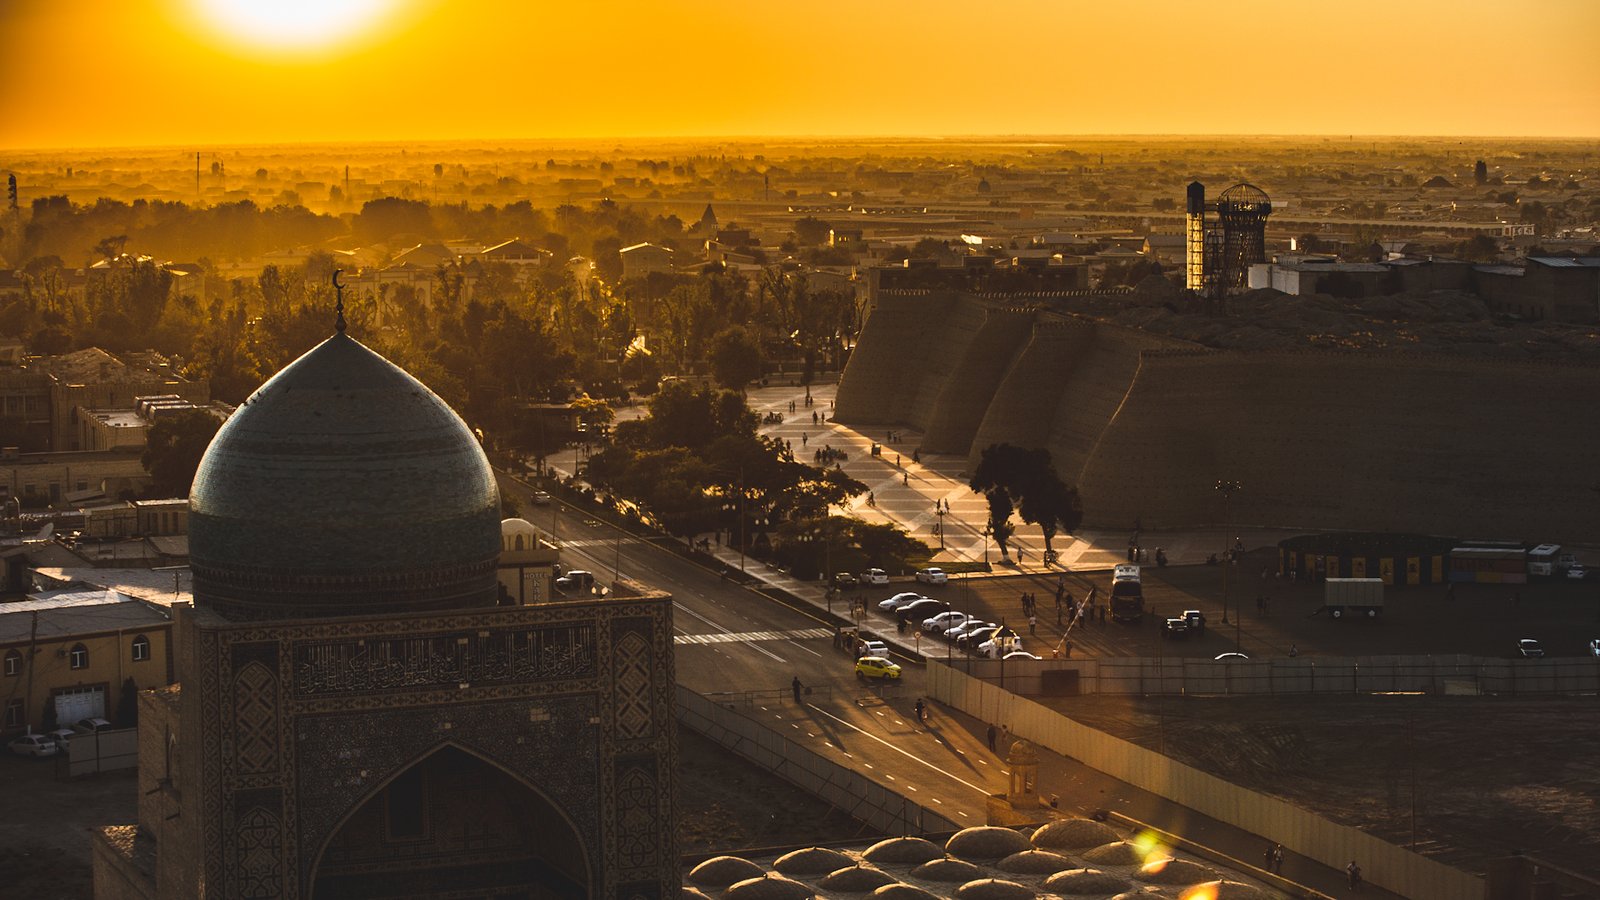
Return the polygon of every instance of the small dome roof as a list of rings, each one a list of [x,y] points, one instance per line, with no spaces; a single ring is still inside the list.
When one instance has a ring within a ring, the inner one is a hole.
[[[497,599],[495,567],[499,551],[500,502],[493,473],[475,436],[443,400],[406,372],[341,332],[306,353],[261,386],[220,429],[199,465],[191,495],[190,543],[196,602],[236,619],[297,618],[493,606]]]
[[[773,864],[774,869],[786,875],[826,874],[854,864],[854,860],[839,851],[826,848],[811,847],[796,850],[779,857]]]

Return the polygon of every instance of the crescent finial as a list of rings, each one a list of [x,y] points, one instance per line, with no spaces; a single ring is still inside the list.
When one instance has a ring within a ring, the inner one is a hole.
[[[340,334],[346,331],[346,321],[344,315],[344,307],[342,297],[344,286],[340,281],[341,269],[335,269],[332,274],[332,283],[336,291],[336,329]]]

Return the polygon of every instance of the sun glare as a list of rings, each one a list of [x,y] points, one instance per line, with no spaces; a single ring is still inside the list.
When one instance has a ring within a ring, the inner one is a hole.
[[[229,39],[244,45],[271,51],[293,53],[316,52],[351,42],[367,35],[390,20],[405,0],[192,0],[197,11],[210,27]]]

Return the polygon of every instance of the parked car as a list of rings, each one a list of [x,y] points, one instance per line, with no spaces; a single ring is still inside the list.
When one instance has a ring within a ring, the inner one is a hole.
[[[950,604],[931,598],[923,598],[899,608],[894,612],[897,620],[903,622],[919,621],[923,619],[950,610]]]
[[[1587,569],[1581,564],[1575,563],[1566,570],[1566,577],[1570,580],[1584,580],[1587,576]]]
[[[1248,655],[1240,652],[1225,652],[1214,657],[1214,661],[1234,661],[1249,660]]]
[[[884,641],[873,638],[862,639],[858,649],[858,658],[865,656],[887,658],[890,652],[888,646]]]
[[[549,505],[552,501],[552,497],[548,492],[541,490],[533,492],[531,496],[532,503],[536,505]]]
[[[1002,627],[998,625],[989,625],[969,630],[959,635],[956,640],[957,646],[965,648],[973,648],[985,641],[989,640],[992,635]]]
[[[1521,658],[1543,658],[1545,655],[1545,651],[1540,642],[1534,639],[1520,639],[1518,642],[1518,652]]]
[[[79,719],[74,725],[74,729],[80,733],[92,734],[111,729],[113,727],[111,722],[103,718],[95,717]]]
[[[865,679],[893,680],[901,678],[901,666],[881,656],[867,656],[856,660],[855,671],[858,678]]]
[[[1040,660],[1040,657],[1030,652],[1022,650],[1015,650],[1005,654],[1004,659],[1009,660],[1025,659],[1034,660]]]
[[[20,755],[41,758],[56,755],[58,749],[55,742],[48,735],[30,734],[21,735],[7,743],[13,753]]]
[[[860,583],[858,578],[855,574],[846,572],[838,572],[833,575],[832,579],[832,583],[835,588],[844,589],[856,587]]]
[[[915,578],[919,582],[930,584],[946,584],[948,580],[948,576],[941,568],[935,567],[929,567],[918,570],[915,574]]]
[[[882,568],[871,568],[861,574],[860,579],[862,584],[878,586],[888,584],[889,580],[887,573]]]
[[[46,736],[52,739],[56,744],[59,751],[64,752],[68,752],[70,743],[72,738],[80,733],[68,728],[59,728],[46,733]]]
[[[592,573],[585,570],[572,570],[554,580],[555,586],[564,591],[589,591],[595,583],[595,577]]]
[[[989,622],[981,619],[971,618],[959,625],[945,630],[944,636],[947,640],[956,641],[961,637],[972,631],[981,629],[998,627],[996,623]]]
[[[916,592],[901,592],[877,604],[879,609],[884,612],[893,612],[902,607],[921,599],[929,599]]]
[[[967,613],[956,611],[945,611],[926,619],[921,624],[921,630],[926,633],[943,635],[948,629],[953,628],[967,621],[971,617]]]

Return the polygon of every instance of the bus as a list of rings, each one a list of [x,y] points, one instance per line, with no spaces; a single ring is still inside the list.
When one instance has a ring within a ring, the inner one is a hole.
[[[1507,583],[1521,584],[1527,582],[1528,572],[1527,551],[1523,545],[1492,542],[1477,542],[1470,545],[1459,546],[1451,549],[1449,559],[1450,569],[1448,578],[1452,582]]]
[[[1550,577],[1557,574],[1557,568],[1562,546],[1554,544],[1541,544],[1527,552],[1527,570],[1529,575]]]
[[[1119,565],[1114,568],[1110,594],[1110,614],[1115,621],[1126,622],[1141,622],[1144,610],[1140,569],[1137,565]]]

